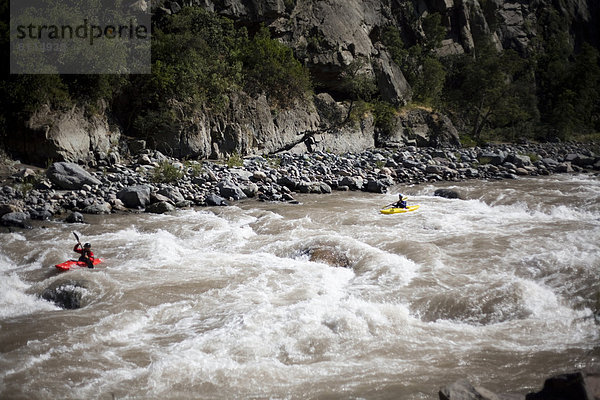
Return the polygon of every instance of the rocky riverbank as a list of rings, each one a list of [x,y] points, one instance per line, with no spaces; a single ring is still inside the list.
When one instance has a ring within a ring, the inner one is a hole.
[[[553,376],[545,380],[543,387],[540,391],[530,393],[523,395],[514,393],[506,394],[497,394],[483,387],[477,387],[472,385],[466,380],[460,380],[446,386],[439,391],[439,400],[554,400],[592,400],[600,398],[600,372],[593,370],[574,371],[559,375]]]
[[[114,162],[102,161],[89,168],[72,163],[60,162],[52,164],[47,170],[28,167],[5,160],[0,193],[0,217],[3,226],[31,227],[30,220],[63,219],[68,222],[84,222],[86,214],[106,214],[114,212],[142,212],[165,213],[182,207],[199,206],[226,206],[237,200],[252,198],[262,201],[279,201],[294,202],[295,193],[329,193],[333,190],[358,190],[384,194],[390,186],[397,184],[414,184],[439,181],[459,181],[469,179],[516,179],[520,177],[584,171],[595,173],[600,170],[600,158],[594,151],[598,145],[569,143],[548,144],[499,145],[470,148],[449,148],[445,149],[408,147],[396,149],[381,149],[342,155],[324,152],[300,154],[284,153],[268,157],[232,157],[225,162],[203,161],[183,161],[167,157],[157,151],[142,149],[137,156],[126,162],[117,162],[121,157],[113,157]]]

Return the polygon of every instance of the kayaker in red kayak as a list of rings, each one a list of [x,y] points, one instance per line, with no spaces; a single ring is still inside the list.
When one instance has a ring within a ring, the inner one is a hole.
[[[73,250],[78,253],[81,254],[78,261],[82,261],[86,263],[88,266],[88,268],[94,268],[94,264],[93,263],[94,259],[94,255],[92,251],[91,250],[91,244],[89,243],[85,243],[82,248],[82,246],[80,242],[79,242],[74,246]]]

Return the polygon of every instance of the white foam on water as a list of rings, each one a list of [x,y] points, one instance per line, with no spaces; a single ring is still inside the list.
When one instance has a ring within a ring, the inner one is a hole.
[[[417,388],[406,393],[406,399],[423,398],[430,383],[420,384],[422,376],[435,376],[436,391],[450,375],[472,375],[484,381],[489,372],[471,364],[485,357],[491,365],[513,359],[506,370],[518,374],[543,373],[545,367],[530,361],[539,352],[547,352],[568,363],[572,353],[592,348],[600,337],[587,303],[577,298],[598,279],[600,231],[597,213],[583,203],[559,202],[566,190],[552,190],[552,204],[539,207],[517,187],[504,194],[492,185],[486,198],[462,201],[437,198],[415,187],[409,201],[422,206],[418,212],[388,217],[379,213],[378,204],[395,197],[348,193],[310,198],[300,205],[246,204],[235,207],[179,211],[166,215],[140,215],[108,217],[105,224],[85,233],[105,262],[96,271],[78,270],[55,276],[38,275],[36,271],[56,255],[30,248],[25,236],[10,236],[11,245],[26,247],[21,253],[2,244],[0,258],[1,289],[14,292],[12,306],[24,322],[28,314],[50,327],[55,323],[61,328],[39,337],[1,357],[1,366],[10,365],[10,374],[0,379],[0,395],[29,393],[33,398],[87,398],[114,393],[117,398],[222,397],[225,392],[232,398],[313,398],[328,393],[355,395],[358,387],[380,388],[404,382]],[[58,277],[84,279],[90,283],[91,303],[81,310],[61,311],[29,294],[33,284],[43,287]],[[326,248],[347,258],[351,268],[334,268],[318,258],[311,261],[305,249]],[[53,229],[63,235],[64,227],[53,228],[36,247],[62,246],[70,257],[71,238],[49,239]],[[424,318],[431,299],[440,302],[434,318]],[[14,253],[34,261],[19,269]],[[2,329],[11,326],[11,316],[0,315]],[[509,372],[499,372],[493,379],[506,379]],[[0,297],[0,306],[10,308],[5,297]],[[45,315],[39,307],[54,311]]]
[[[8,318],[40,312],[53,310],[57,309],[54,305],[40,298],[35,294],[28,293],[32,287],[32,284],[23,281],[18,274],[19,270],[24,268],[15,263],[10,259],[0,253],[0,319]]]

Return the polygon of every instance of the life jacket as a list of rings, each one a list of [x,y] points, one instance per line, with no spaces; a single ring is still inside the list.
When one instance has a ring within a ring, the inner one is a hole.
[[[92,251],[91,250],[87,250],[83,248],[82,248],[78,245],[77,244],[73,250],[78,253],[92,260],[94,259],[94,255]]]

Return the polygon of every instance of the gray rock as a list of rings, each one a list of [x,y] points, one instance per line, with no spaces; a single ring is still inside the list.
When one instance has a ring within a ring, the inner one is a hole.
[[[106,109],[106,103],[98,102],[96,112],[91,115],[87,113],[85,107],[75,106],[66,110],[60,107],[53,108],[46,105],[42,106],[29,116],[25,128],[10,137],[7,145],[10,147],[27,149],[26,157],[28,161],[40,164],[46,163],[48,159],[76,162],[82,161],[86,162],[93,161],[96,154],[112,152],[117,147],[120,137],[120,131],[118,127],[109,124]]]
[[[40,220],[48,220],[52,218],[53,214],[50,210],[44,209],[40,210],[34,210],[30,212],[31,219]]]
[[[505,162],[505,157],[501,154],[490,152],[484,152],[480,155],[479,155],[478,159],[481,164],[490,164],[496,166],[501,165]]]
[[[526,155],[514,154],[509,154],[506,159],[506,162],[509,162],[515,165],[516,167],[521,168],[523,167],[532,165],[530,157]]]
[[[435,174],[443,176],[452,172],[451,169],[445,166],[439,165],[427,165],[425,171],[428,174]]]
[[[142,151],[146,149],[146,142],[145,140],[141,140],[135,139],[137,140],[131,140],[127,143],[129,150],[132,154],[138,154],[142,152]]]
[[[72,212],[68,214],[65,220],[66,222],[71,223],[82,223],[84,222],[84,218],[82,214],[78,212]]]
[[[340,104],[336,102],[330,94],[326,93],[317,94],[314,99],[315,107],[321,119],[322,124],[327,127],[337,126],[341,124],[347,115],[347,110]]]
[[[577,154],[577,156],[571,161],[573,165],[576,165],[584,168],[592,166],[595,162],[597,160],[593,157]]]
[[[411,89],[409,84],[406,80],[401,70],[396,63],[392,61],[387,51],[383,47],[379,47],[379,56],[373,61],[374,69],[380,94],[384,100],[396,105],[404,105],[411,100]]]
[[[225,199],[215,194],[210,194],[205,197],[205,203],[210,206],[229,206],[229,205]]]
[[[352,190],[362,190],[364,183],[363,179],[360,177],[354,177],[346,176],[341,179],[338,183],[339,186],[346,186],[350,188]]]
[[[365,188],[367,192],[376,193],[386,193],[388,187],[392,185],[391,184],[387,179],[379,179],[377,180],[373,179],[369,179]]]
[[[451,199],[462,199],[462,197],[458,191],[451,189],[440,188],[435,190],[434,195],[435,196]]]
[[[18,212],[22,212],[23,210],[21,207],[14,204],[0,204],[0,216],[10,213]]]
[[[158,194],[165,196],[171,200],[172,202],[177,203],[185,200],[185,199],[179,190],[179,189],[172,187],[164,187],[166,188],[161,188],[158,192]]]
[[[496,394],[485,388],[472,386],[468,381],[463,379],[464,380],[459,380],[441,389],[438,394],[440,400],[525,400],[525,397],[521,395],[509,394]]]
[[[393,129],[389,132],[378,132],[377,139],[379,146],[384,147],[399,147],[411,144],[422,147],[459,146],[460,142],[458,132],[448,117],[440,113],[432,112],[422,109],[416,108],[400,114],[396,118]]]
[[[220,181],[217,186],[219,190],[221,196],[225,198],[230,198],[234,200],[238,200],[247,198],[247,197],[243,190],[238,186],[232,182],[228,180]]]
[[[325,194],[332,193],[332,189],[330,185],[324,182],[318,182],[317,185],[319,189],[319,192]]]
[[[555,159],[551,158],[547,157],[548,158],[544,158],[540,161],[544,162],[542,163],[548,167],[555,167],[560,163]]]
[[[256,196],[258,194],[259,190],[259,186],[254,183],[250,182],[245,184],[241,187],[243,191],[246,196],[251,198]]]
[[[82,210],[83,213],[90,214],[110,214],[112,210],[111,205],[106,202],[102,201],[100,202],[95,202],[92,204],[86,207]]]
[[[161,201],[161,202],[154,203],[148,206],[145,211],[150,213],[161,214],[168,212],[170,212],[175,210],[175,206],[174,206],[170,203],[165,201]]]
[[[439,392],[439,400],[482,400],[482,398],[476,390],[468,381],[464,380],[459,380],[443,388]]]
[[[58,307],[71,310],[81,308],[83,304],[82,299],[83,299],[83,295],[87,290],[87,283],[71,280],[61,280],[56,282],[55,282],[43,291],[41,297],[46,300],[55,303]]]
[[[562,162],[564,163],[557,164],[555,167],[555,172],[562,173],[569,173],[574,172],[574,170],[571,163],[569,162]]]
[[[7,226],[18,227],[28,229],[32,228],[29,222],[30,218],[30,214],[23,212],[10,212],[0,217],[0,221],[3,226]]]
[[[300,181],[287,175],[284,175],[277,180],[277,184],[284,186],[290,189],[291,190],[296,190],[300,183]]]
[[[598,374],[588,374],[581,371],[559,375],[549,378],[545,382],[542,390],[535,393],[530,393],[526,396],[526,400],[552,400],[556,399],[565,400],[586,400],[597,399],[600,392],[599,379]]]
[[[166,202],[173,203],[173,201],[166,196],[163,195],[158,193],[152,192],[150,196],[150,203],[152,204],[160,202]]]
[[[79,190],[86,184],[93,186],[97,185],[101,185],[101,181],[93,176],[78,165],[74,163],[66,162],[56,162],[51,165],[47,172],[47,176],[52,183],[54,185],[59,188],[67,190]]]
[[[151,190],[149,186],[143,185],[138,185],[134,186],[130,186],[123,189],[117,193],[117,198],[122,201],[125,206],[129,208],[143,208],[150,204],[150,194]]]

